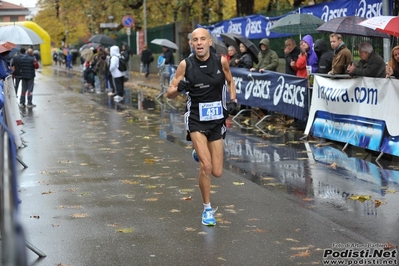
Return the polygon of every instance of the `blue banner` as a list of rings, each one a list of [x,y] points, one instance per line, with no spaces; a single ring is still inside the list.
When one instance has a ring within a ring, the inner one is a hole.
[[[210,30],[211,34],[218,37],[223,33],[234,33],[242,35],[249,39],[276,38],[291,36],[293,34],[281,34],[269,31],[274,22],[287,15],[293,13],[307,13],[312,14],[320,18],[326,22],[334,18],[354,15],[366,18],[369,18],[382,15],[382,0],[354,0],[350,1],[346,0],[339,0],[330,2],[322,3],[298,9],[282,16],[274,17],[267,17],[260,15],[254,15],[243,17],[239,17],[217,23],[210,26],[198,25],[198,27],[202,27]],[[392,0],[390,0],[389,9],[389,14],[392,15]]]
[[[276,112],[303,120],[307,119],[308,103],[308,98],[307,79],[301,78],[295,76],[269,71],[263,73],[255,72],[250,72],[249,70],[240,68],[231,68],[231,70],[236,87],[236,91],[238,103],[254,107],[265,109]]]

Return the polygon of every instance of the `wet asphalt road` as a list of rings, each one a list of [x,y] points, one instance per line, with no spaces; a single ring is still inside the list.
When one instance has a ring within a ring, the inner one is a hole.
[[[171,102],[177,109],[159,107],[153,100],[158,91],[137,84],[154,85],[156,80],[147,81],[136,75],[127,93],[130,97],[122,104],[115,105],[108,95],[87,93],[81,87],[79,74],[68,74],[61,68],[45,67],[39,71],[35,82],[34,101],[37,107],[24,110],[24,133],[22,137],[28,146],[18,151],[18,155],[28,168],[18,165],[22,220],[28,240],[48,256],[40,259],[33,251],[28,251],[30,265],[283,265],[322,265],[323,250],[337,243],[378,243],[396,246],[399,242],[399,210],[398,205],[399,177],[397,158],[382,158],[382,168],[372,162],[376,157],[352,146],[341,153],[339,144],[319,144],[315,141],[300,141],[301,132],[289,129],[275,122],[265,124],[262,131],[239,127],[229,120],[230,129],[225,142],[225,171],[222,178],[212,180],[212,206],[219,207],[216,227],[201,226],[202,203],[197,182],[198,164],[192,159],[190,143],[184,141],[182,101],[176,100]],[[358,195],[372,197],[365,201],[350,199]],[[156,109],[139,110],[150,106]]]

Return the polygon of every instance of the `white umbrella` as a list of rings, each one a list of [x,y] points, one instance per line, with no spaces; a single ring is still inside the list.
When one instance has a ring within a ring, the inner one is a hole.
[[[151,43],[156,44],[162,46],[163,46],[177,50],[178,50],[178,46],[174,43],[171,41],[167,39],[155,39],[151,41]]]
[[[0,41],[7,41],[12,42],[16,44],[27,45],[32,45],[39,44],[43,43],[43,41],[37,33],[30,29],[25,27],[14,25],[7,25],[9,26],[4,26],[0,27]]]

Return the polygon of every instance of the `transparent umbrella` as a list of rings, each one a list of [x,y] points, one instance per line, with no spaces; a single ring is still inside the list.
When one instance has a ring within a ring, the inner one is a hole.
[[[0,27],[0,41],[7,42],[5,41],[11,42],[16,44],[27,45],[32,45],[39,44],[43,43],[43,41],[39,35],[37,33],[30,29],[25,27],[14,25],[7,25],[9,26],[4,26]]]

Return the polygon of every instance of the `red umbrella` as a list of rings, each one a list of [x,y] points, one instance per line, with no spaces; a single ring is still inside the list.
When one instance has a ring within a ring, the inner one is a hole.
[[[9,42],[0,42],[0,53],[2,53],[8,51],[9,51],[17,46],[16,44]]]
[[[397,16],[380,16],[376,17],[370,18],[359,23],[358,25],[370,28],[380,32],[386,33],[394,36],[399,37],[399,17]]]

